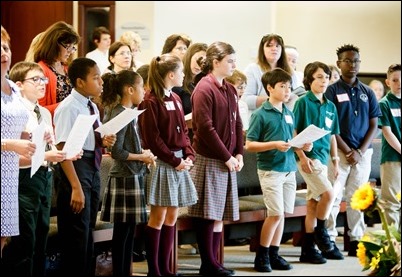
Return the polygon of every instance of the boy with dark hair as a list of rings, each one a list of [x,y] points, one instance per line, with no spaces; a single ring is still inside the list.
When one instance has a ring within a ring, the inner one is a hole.
[[[349,44],[345,44],[337,49],[337,65],[341,72],[341,76],[339,80],[328,87],[324,95],[334,103],[337,109],[339,120],[342,123],[340,127],[340,133],[336,137],[338,147],[339,165],[339,171],[337,179],[331,172],[333,172],[330,162],[329,175],[332,185],[336,180],[341,186],[340,192],[336,197],[332,210],[327,221],[328,225],[327,228],[332,242],[335,244],[335,237],[337,236],[336,223],[336,219],[339,212],[344,187],[347,205],[346,213],[348,222],[350,242],[348,256],[356,256],[357,244],[364,234],[365,229],[365,225],[363,213],[350,207],[351,198],[356,189],[364,183],[368,182],[369,176],[371,169],[371,160],[373,152],[371,143],[377,132],[377,122],[381,112],[374,92],[371,88],[359,81],[357,77],[361,63],[359,50],[356,46]],[[330,258],[334,253],[330,251],[323,253],[325,257]]]
[[[293,111],[296,119],[295,128],[296,133],[300,133],[310,125],[313,124],[317,127],[330,132],[319,140],[314,141],[314,145],[313,150],[307,153],[300,150],[296,150],[297,158],[297,165],[300,173],[307,185],[307,193],[306,197],[307,205],[307,212],[305,220],[305,226],[306,232],[303,237],[302,252],[299,261],[316,264],[326,263],[326,259],[315,248],[315,243],[322,252],[333,251],[336,246],[331,242],[325,226],[326,220],[331,210],[334,197],[333,187],[328,178],[328,163],[331,162],[335,171],[332,175],[337,176],[339,158],[337,152],[336,134],[339,134],[339,126],[338,117],[335,105],[323,95],[329,83],[331,71],[327,65],[319,61],[307,64],[304,73],[304,86],[308,92],[297,100]],[[343,255],[332,257],[339,259],[343,259]]]
[[[270,272],[274,269],[279,270],[289,270],[293,267],[278,254],[284,226],[284,212],[293,213],[296,194],[296,180],[295,173],[297,169],[294,153],[289,142],[293,137],[294,129],[294,115],[285,105],[291,94],[291,75],[282,69],[277,68],[263,74],[261,81],[269,98],[251,115],[245,148],[249,151],[257,153],[257,162],[258,174],[268,215],[262,227],[260,239],[260,245],[257,251],[254,263],[254,270],[261,272]],[[312,143],[303,145],[303,150],[310,151]]]
[[[94,29],[92,35],[92,41],[96,48],[92,51],[88,52],[84,57],[94,60],[97,64],[100,70],[101,74],[103,74],[107,67],[110,66],[109,57],[109,50],[111,43],[111,36],[109,30],[103,26],[99,26]]]
[[[99,168],[101,159],[102,147],[112,147],[116,139],[116,134],[106,135],[102,139],[96,131],[90,130],[83,147],[83,158],[76,161],[65,161],[61,163],[61,179],[58,184],[57,203],[58,218],[57,222],[59,239],[61,244],[62,264],[62,272],[68,276],[84,276],[93,275],[93,270],[90,265],[93,253],[93,243],[92,232],[95,227],[100,198],[100,175]],[[97,97],[102,93],[103,83],[98,66],[93,60],[86,58],[77,58],[70,65],[68,74],[74,88],[69,96],[59,104],[55,112],[54,120],[55,126],[56,144],[58,149],[62,149],[79,114],[89,115],[98,114],[94,124],[94,129],[101,124],[99,117],[99,112],[96,105],[91,101],[91,97]]]

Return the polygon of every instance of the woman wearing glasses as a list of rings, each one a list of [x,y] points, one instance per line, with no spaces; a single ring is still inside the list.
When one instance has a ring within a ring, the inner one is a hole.
[[[34,61],[38,63],[43,70],[45,75],[49,80],[46,86],[46,92],[44,97],[39,100],[39,104],[49,110],[53,116],[54,111],[59,103],[71,93],[72,86],[67,74],[67,70],[68,62],[72,60],[72,55],[76,52],[77,48],[76,45],[80,42],[80,37],[73,27],[65,22],[59,21],[50,26],[44,31],[34,49],[33,48],[34,57]]]
[[[168,54],[166,53],[178,55],[180,59],[183,60],[188,48],[192,42],[191,38],[188,36],[184,34],[173,34],[166,38],[161,54]]]
[[[109,51],[109,60],[111,64],[102,74],[109,73],[117,73],[123,70],[128,70],[133,68],[132,52],[130,47],[129,45],[125,43],[120,41],[116,41],[110,46]]]
[[[102,72],[102,75],[109,73],[116,74],[123,70],[133,70],[133,64],[132,53],[131,49],[129,45],[120,41],[116,41],[109,47],[109,57],[110,65]],[[91,100],[96,104],[98,108],[100,113],[100,118],[102,122],[104,117],[105,113],[104,107],[101,102],[101,97],[95,97]]]

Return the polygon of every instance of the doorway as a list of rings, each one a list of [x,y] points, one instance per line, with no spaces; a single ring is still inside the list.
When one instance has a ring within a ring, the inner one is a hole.
[[[83,56],[90,51],[94,50],[96,47],[92,41],[92,32],[94,28],[99,26],[103,26],[109,29],[112,40],[112,43],[115,39],[115,1],[78,1],[79,9],[78,7],[79,19],[78,25],[79,31],[82,37],[82,40],[78,48],[78,56]]]

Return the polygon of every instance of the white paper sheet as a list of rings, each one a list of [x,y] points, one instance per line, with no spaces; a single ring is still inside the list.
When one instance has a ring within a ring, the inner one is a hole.
[[[37,171],[41,165],[43,165],[45,154],[46,141],[44,141],[45,125],[44,121],[42,119],[42,121],[34,131],[32,131],[32,139],[31,137],[32,142],[36,144],[36,149],[34,154],[31,158],[31,171],[30,175],[31,179],[32,177]]]
[[[85,115],[79,114],[71,130],[63,148],[63,151],[66,152],[66,159],[70,159],[74,157],[79,153],[80,153],[82,149],[89,132],[92,128],[92,126],[98,116],[97,114],[91,115]]]
[[[330,131],[324,130],[312,124],[311,124],[301,132],[295,137],[289,141],[292,147],[301,148],[302,148],[304,144],[309,143],[311,143],[321,138],[327,134],[331,132]]]
[[[192,113],[188,113],[190,114],[185,115],[185,121],[191,120],[192,118]]]
[[[98,127],[95,131],[100,132],[102,138],[104,135],[115,134],[118,132],[130,122],[134,119],[138,117],[141,113],[145,111],[145,109],[143,110],[131,109],[126,109],[118,115],[106,123]]]

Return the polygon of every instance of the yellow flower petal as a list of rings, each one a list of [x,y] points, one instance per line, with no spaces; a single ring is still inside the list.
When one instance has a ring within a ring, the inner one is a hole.
[[[371,183],[364,183],[360,188],[356,190],[351,199],[351,207],[354,209],[362,211],[366,210],[371,207],[374,203],[375,197],[375,193],[373,189],[370,184]]]

